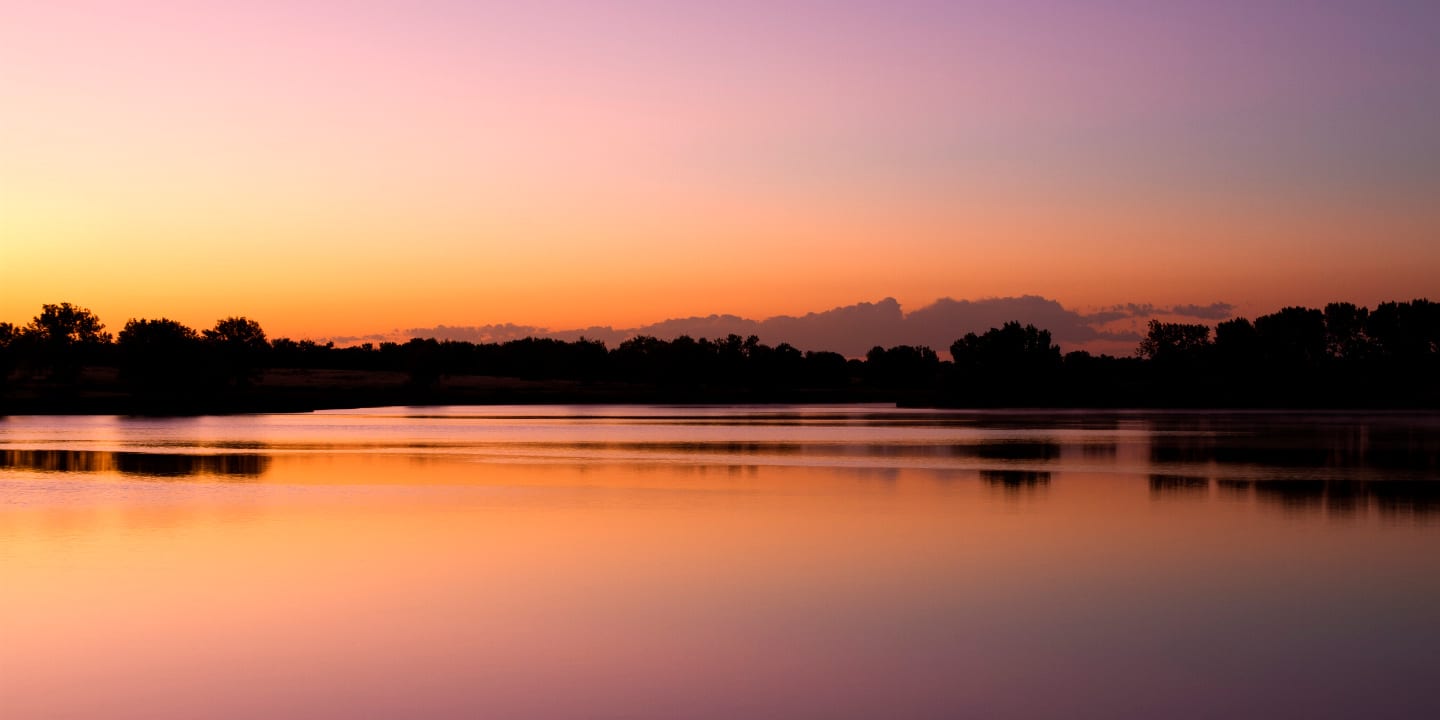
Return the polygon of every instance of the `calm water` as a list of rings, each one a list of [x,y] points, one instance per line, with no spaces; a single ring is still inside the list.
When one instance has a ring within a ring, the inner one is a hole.
[[[213,419],[0,418],[0,718],[911,718],[1440,717],[1440,417],[1421,415],[935,413],[871,408],[399,408]]]

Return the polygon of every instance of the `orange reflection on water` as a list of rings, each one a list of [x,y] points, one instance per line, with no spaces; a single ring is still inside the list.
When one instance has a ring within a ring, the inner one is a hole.
[[[792,717],[927,717],[1006,712],[1059,717],[1079,706],[1100,713],[1167,709],[1202,683],[1238,688],[1236,697],[1200,697],[1196,714],[1235,710],[1255,674],[1323,645],[1414,674],[1407,649],[1373,643],[1376,631],[1403,629],[1440,639],[1440,629],[1407,603],[1440,596],[1437,580],[1414,577],[1406,552],[1436,536],[1425,528],[1278,516],[1246,502],[1183,502],[1131,475],[1092,471],[879,469],[651,463],[482,463],[464,455],[338,453],[274,453],[256,475],[197,474],[184,481],[141,479],[99,463],[88,477],[34,473],[6,485],[41,487],[47,499],[0,510],[0,637],[0,703],[7,717]],[[1312,624],[1336,612],[1354,613],[1344,623]],[[1295,701],[1299,687],[1282,687],[1276,696]],[[1347,583],[1335,583],[1334,567],[1346,567]],[[1040,673],[1049,692],[1033,692]]]

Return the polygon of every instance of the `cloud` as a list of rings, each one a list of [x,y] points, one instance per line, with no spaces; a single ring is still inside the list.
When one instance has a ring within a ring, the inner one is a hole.
[[[892,345],[905,343],[906,334],[902,330],[905,317],[898,302],[891,297],[875,303],[865,302],[801,316],[776,316],[759,321],[734,315],[714,315],[671,319],[630,329],[619,330],[606,326],[549,333],[550,337],[571,340],[581,337],[603,340],[612,345],[631,337],[648,336],[669,339],[683,335],[699,338],[721,338],[733,333],[743,337],[754,335],[771,344],[788,343],[804,350],[832,350],[849,355],[861,355],[876,344]]]
[[[342,347],[361,344],[369,342],[378,343],[393,340],[394,336],[391,334],[380,334],[359,335],[351,335],[333,336],[321,339],[320,342],[330,342]]]
[[[874,303],[862,303],[834,308],[823,312],[812,312],[800,317],[778,316],[761,322],[762,338],[772,342],[786,342],[803,349],[825,349],[851,356],[860,356],[876,345],[891,346],[901,344],[915,344],[905,326],[907,320],[898,301],[888,297]]]
[[[354,345],[369,342],[377,343],[386,342],[403,343],[413,338],[429,338],[480,343],[496,343],[528,337],[547,336],[548,330],[536,326],[505,323],[479,326],[455,326],[439,325],[432,327],[396,329],[389,332],[363,335],[346,335],[321,338],[321,342],[329,341],[341,346]]]
[[[430,328],[412,328],[400,332],[402,339],[419,338],[432,338],[440,340],[466,341],[476,343],[498,343],[525,338],[545,335],[547,329],[529,325],[518,325],[510,323],[476,326],[452,326],[440,325]]]
[[[954,340],[970,332],[980,333],[1009,321],[1031,324],[1050,331],[1056,343],[1068,349],[1098,341],[1138,341],[1138,335],[1128,331],[1104,331],[1096,328],[1097,323],[1088,316],[1065,308],[1057,301],[1033,295],[1015,297],[995,298],[972,301],[943,298],[906,316],[907,334],[913,337],[923,337],[931,347],[947,349]]]
[[[1102,325],[1120,320],[1133,318],[1144,319],[1160,316],[1178,316],[1212,320],[1222,320],[1233,316],[1234,307],[1231,303],[1215,302],[1207,305],[1186,304],[1160,307],[1147,303],[1142,304],[1134,303],[1121,304],[1107,307],[1099,311],[1084,316],[1090,323]]]
[[[853,357],[863,356],[872,346],[926,345],[944,354],[955,340],[970,332],[982,332],[1012,320],[1049,329],[1058,344],[1073,346],[1104,340],[1134,342],[1140,338],[1135,333],[1098,331],[1079,313],[1063,308],[1058,302],[1037,296],[1024,296],[970,301],[945,298],[906,314],[897,299],[888,297],[875,302],[862,302],[798,316],[777,316],[758,321],[733,315],[718,315],[672,319],[627,330],[617,330],[607,327],[548,334],[570,340],[583,336],[607,340],[646,335],[668,339],[682,335],[713,338],[734,334],[744,336],[755,335],[770,345],[785,342],[804,350],[829,350]]]
[[[1235,308],[1233,304],[1222,302],[1216,302],[1203,306],[1191,304],[1177,305],[1169,309],[1169,314],[1191,317],[1209,320],[1221,320],[1228,319],[1234,316]]]
[[[1088,314],[1083,316],[1087,323],[1095,325],[1102,325],[1117,321],[1134,317],[1131,313],[1121,310],[1106,310]]]
[[[872,346],[925,345],[946,356],[950,344],[970,332],[979,333],[1012,321],[1047,329],[1061,349],[1128,354],[1141,337],[1135,321],[1124,327],[1105,327],[1124,320],[1141,321],[1157,316],[1181,316],[1212,320],[1229,317],[1234,307],[1228,303],[1160,307],[1146,303],[1125,303],[1086,313],[1064,307],[1058,301],[1034,295],[971,300],[944,298],[907,313],[892,296],[873,302],[862,302],[798,316],[781,315],[759,320],[728,314],[674,318],[633,328],[605,326],[560,330],[510,323],[470,326],[440,326],[393,331],[389,334],[327,338],[341,345],[380,341],[403,342],[414,337],[475,342],[502,342],[529,337],[546,337],[572,341],[584,337],[614,347],[627,339],[642,335],[670,339],[680,336],[719,338],[732,334],[743,336],[755,335],[768,344],[788,343],[803,350],[830,350],[852,357],[863,356]]]

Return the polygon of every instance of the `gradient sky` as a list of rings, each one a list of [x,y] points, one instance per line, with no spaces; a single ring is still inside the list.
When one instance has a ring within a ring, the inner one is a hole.
[[[273,335],[320,336],[426,325],[519,322],[554,328],[634,324],[719,311],[763,318],[894,296],[911,309],[938,299],[1039,294],[1079,309],[1122,303],[1233,303],[1246,314],[1340,299],[1364,304],[1440,293],[1440,2],[1261,0],[1158,3],[1138,0],[965,2],[738,0],[720,3],[615,0],[499,2],[41,2],[0,0],[0,321],[25,322],[45,301],[84,304],[118,330],[126,318],[168,316],[202,327],[230,313],[256,317]]]

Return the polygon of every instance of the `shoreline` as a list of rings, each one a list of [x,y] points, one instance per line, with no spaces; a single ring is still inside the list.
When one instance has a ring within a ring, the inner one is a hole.
[[[610,380],[527,379],[501,376],[445,375],[421,387],[406,372],[291,368],[263,370],[250,384],[194,388],[141,388],[122,380],[114,367],[88,367],[72,382],[61,384],[30,378],[10,382],[0,393],[0,417],[19,415],[203,416],[266,413],[294,413],[370,407],[472,405],[723,405],[842,404],[881,403],[907,409],[1053,411],[1206,411],[1385,412],[1440,413],[1440,403],[1423,391],[1410,394],[1393,392],[1273,393],[1260,401],[1240,402],[1237,393],[1191,393],[1178,397],[1157,386],[1141,384],[1088,384],[1052,388],[1049,392],[1021,385],[1009,393],[994,385],[978,396],[957,395],[945,387],[885,387],[854,382],[844,387],[793,387],[650,383]]]
[[[498,393],[489,395],[461,394],[427,394],[422,397],[399,395],[373,395],[320,398],[308,397],[244,396],[201,402],[138,400],[126,397],[31,398],[18,401],[0,402],[0,422],[6,417],[107,415],[135,417],[195,417],[258,414],[296,414],[330,410],[354,410],[389,407],[504,406],[642,406],[646,405],[697,406],[877,405],[906,410],[962,411],[1009,413],[1018,415],[1095,413],[1124,415],[1175,414],[1224,414],[1241,415],[1298,414],[1337,415],[1356,414],[1440,416],[1440,407],[1377,405],[1151,405],[1129,404],[1093,405],[1060,404],[1042,405],[964,405],[903,401],[851,394],[801,393],[761,397],[746,394],[676,395],[655,392],[630,395],[567,393]]]

